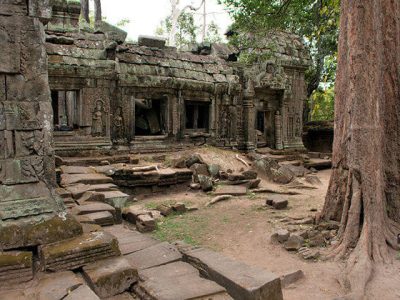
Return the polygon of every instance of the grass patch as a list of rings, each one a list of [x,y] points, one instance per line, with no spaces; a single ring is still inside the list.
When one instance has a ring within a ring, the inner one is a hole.
[[[194,245],[199,245],[199,241],[201,237],[204,233],[206,228],[206,218],[189,214],[185,214],[183,215],[172,215],[166,218],[162,221],[158,223],[157,230],[153,233],[154,237],[162,241],[166,241],[171,242],[181,240],[189,244]]]

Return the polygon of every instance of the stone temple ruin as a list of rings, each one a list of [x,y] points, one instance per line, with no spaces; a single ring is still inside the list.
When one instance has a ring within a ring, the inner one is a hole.
[[[129,196],[119,191],[113,182],[121,186],[177,184],[189,180],[201,165],[191,169],[169,170],[123,167],[116,170],[104,165],[96,168],[64,166],[55,174],[55,154],[65,157],[95,155],[105,153],[136,153],[179,150],[206,143],[213,146],[251,151],[262,145],[277,149],[302,149],[302,113],[305,90],[304,73],[309,64],[308,54],[298,37],[284,32],[270,37],[279,45],[274,50],[274,59],[245,67],[236,61],[236,54],[227,45],[213,45],[208,49],[184,52],[165,46],[165,41],[142,36],[137,44],[125,43],[126,33],[106,23],[97,23],[95,29],[80,28],[80,4],[74,1],[4,0],[0,4],[0,142],[0,299],[95,299],[110,297],[129,290],[140,299],[263,299],[282,299],[280,278],[271,273],[239,263],[209,250],[159,242],[149,237],[120,225],[124,206]],[[128,211],[128,217],[133,216],[138,228],[146,229],[150,222],[145,215]],[[28,282],[24,290],[16,288],[3,293],[3,289]],[[88,225],[110,225],[102,230],[91,230]],[[183,169],[199,163],[183,161]],[[176,290],[169,290],[170,285],[178,286]]]
[[[310,63],[308,53],[297,36],[284,33],[274,36],[278,47],[273,50],[275,59],[248,67],[244,67],[233,61],[236,54],[228,47],[223,45],[214,45],[207,51],[179,52],[174,48],[166,47],[163,40],[141,37],[138,44],[124,43],[126,34],[120,30],[104,23],[96,31],[88,32],[79,31],[79,4],[59,1],[53,6],[53,17],[46,26],[46,50],[48,55],[49,81],[52,100],[55,150],[66,155],[86,150],[111,149],[127,150],[139,152],[177,148],[204,142],[220,147],[233,147],[243,150],[253,150],[259,145],[280,149],[304,149],[301,137],[303,103],[306,98],[304,74]]]

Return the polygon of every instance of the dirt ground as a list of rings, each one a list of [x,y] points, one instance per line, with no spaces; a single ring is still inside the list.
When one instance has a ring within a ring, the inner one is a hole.
[[[281,245],[272,243],[270,237],[277,228],[286,228],[290,231],[305,229],[308,225],[287,225],[287,218],[302,218],[315,215],[315,210],[321,211],[331,173],[329,169],[317,173],[322,184],[315,189],[297,190],[301,195],[288,196],[289,204],[287,209],[278,211],[265,207],[265,200],[269,194],[255,194],[251,193],[215,204],[210,207],[205,207],[205,203],[212,199],[214,195],[192,190],[185,186],[146,196],[139,196],[138,204],[148,208],[154,208],[158,203],[173,202],[183,202],[188,205],[199,207],[197,211],[166,218],[159,223],[159,228],[153,235],[160,239],[169,241],[184,240],[189,243],[211,248],[233,258],[254,266],[261,267],[276,274],[281,275],[301,269],[304,273],[305,277],[284,289],[284,299],[332,299],[343,296],[344,292],[341,287],[338,280],[344,267],[344,262],[319,261],[306,261],[295,253],[286,251]],[[397,259],[392,266],[380,268],[377,278],[370,286],[368,291],[369,299],[400,299],[400,293],[398,289],[400,269],[400,263]],[[239,170],[246,167],[235,158],[235,154],[230,151],[201,149],[195,152],[200,153],[206,162],[219,164],[225,169]],[[279,186],[263,179],[259,187],[279,188]],[[385,292],[381,294],[383,286]]]

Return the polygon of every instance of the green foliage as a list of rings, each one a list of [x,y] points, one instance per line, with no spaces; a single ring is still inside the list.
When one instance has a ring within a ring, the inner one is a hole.
[[[220,3],[225,5],[228,11],[233,18],[234,22],[231,32],[241,32],[247,34],[233,35],[229,41],[242,49],[251,47],[254,41],[260,40],[256,36],[265,36],[265,33],[272,29],[282,30],[292,32],[302,36],[305,44],[309,47],[313,62],[312,66],[306,75],[308,86],[307,90],[309,96],[313,94],[313,91],[321,87],[320,83],[327,83],[331,84],[335,81],[336,68],[337,48],[340,8],[340,0],[230,0],[219,0]]]
[[[315,121],[334,120],[334,87],[332,86],[324,89],[319,88],[313,92],[310,98],[311,117],[311,121]]]
[[[218,43],[222,42],[222,39],[220,34],[220,30],[217,24],[213,21],[208,24],[207,32],[206,33],[205,42],[213,44],[214,43]]]
[[[194,21],[194,14],[190,12],[183,12],[178,19],[178,27],[176,33],[176,44],[177,48],[181,48],[186,47],[196,42],[196,36],[199,28],[196,25]],[[172,24],[171,21],[171,16],[169,16],[161,22],[159,27],[156,30],[156,35],[161,36],[167,36],[171,31]]]

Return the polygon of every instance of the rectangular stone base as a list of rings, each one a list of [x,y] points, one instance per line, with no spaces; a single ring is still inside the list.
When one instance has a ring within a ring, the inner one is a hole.
[[[43,246],[40,249],[40,257],[43,268],[50,271],[69,270],[73,270],[93,262],[110,257],[119,256],[120,252],[116,238],[110,234],[105,232],[89,232],[91,233],[86,233],[76,238],[55,243]]]

